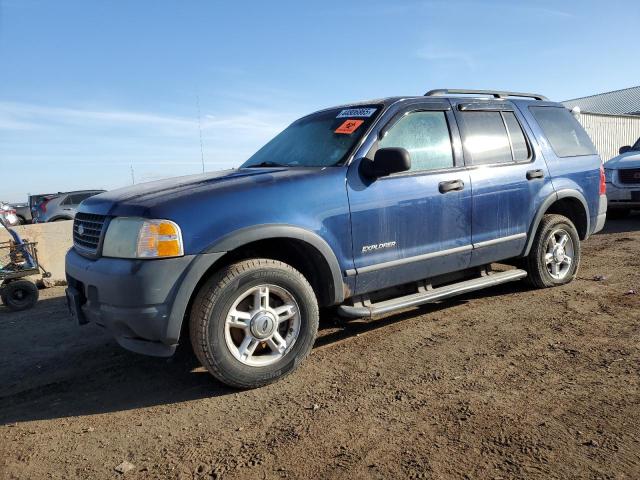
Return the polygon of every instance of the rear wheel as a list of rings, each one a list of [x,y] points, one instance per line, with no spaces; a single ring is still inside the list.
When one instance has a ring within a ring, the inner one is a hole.
[[[316,297],[310,285],[302,274],[287,264],[269,259],[252,259],[230,265],[219,272],[203,285],[195,300],[190,319],[190,337],[195,354],[208,371],[222,382],[234,387],[253,388],[273,382],[292,372],[310,352],[317,332],[319,315]]]
[[[580,256],[580,241],[576,228],[569,219],[561,215],[549,215],[543,216],[529,254],[525,259],[525,267],[528,273],[527,282],[539,289],[570,283],[575,277],[579,268]]]
[[[5,285],[2,289],[2,301],[11,311],[19,311],[29,309],[35,305],[39,296],[39,291],[34,283],[24,280],[18,280]]]

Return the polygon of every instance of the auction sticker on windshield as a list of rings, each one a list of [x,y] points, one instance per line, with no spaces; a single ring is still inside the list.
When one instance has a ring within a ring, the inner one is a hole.
[[[357,117],[362,117],[367,118],[372,116],[376,112],[377,108],[355,108],[353,109],[347,109],[343,110],[338,114],[336,118]]]
[[[356,120],[350,119],[352,120],[347,120],[342,123],[335,131],[335,133],[340,134],[351,134],[357,130],[364,122],[364,120]]]

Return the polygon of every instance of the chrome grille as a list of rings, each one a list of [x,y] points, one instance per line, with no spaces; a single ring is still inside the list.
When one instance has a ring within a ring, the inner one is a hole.
[[[618,171],[619,179],[620,183],[627,184],[640,184],[640,169],[620,169]]]
[[[93,214],[81,213],[77,213],[74,220],[73,231],[73,236],[74,246],[78,247],[79,251],[93,254],[97,254],[103,232],[106,216]]]

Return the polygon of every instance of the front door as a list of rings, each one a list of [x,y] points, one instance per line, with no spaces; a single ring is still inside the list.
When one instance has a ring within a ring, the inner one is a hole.
[[[456,149],[452,149],[452,139],[459,138],[451,111],[415,108],[395,116],[381,131],[381,137],[373,148],[404,147],[411,155],[411,171],[372,180],[362,177],[357,160],[350,166],[347,186],[351,212],[354,264],[356,269],[346,274],[356,275],[356,295],[449,272],[464,269],[470,263],[471,249],[471,194],[469,174],[463,166]]]

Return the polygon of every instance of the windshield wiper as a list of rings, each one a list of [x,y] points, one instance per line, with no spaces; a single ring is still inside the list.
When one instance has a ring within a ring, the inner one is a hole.
[[[259,163],[251,165],[246,166],[246,168],[250,168],[271,167],[289,167],[289,165],[279,163],[270,161],[264,161]]]

